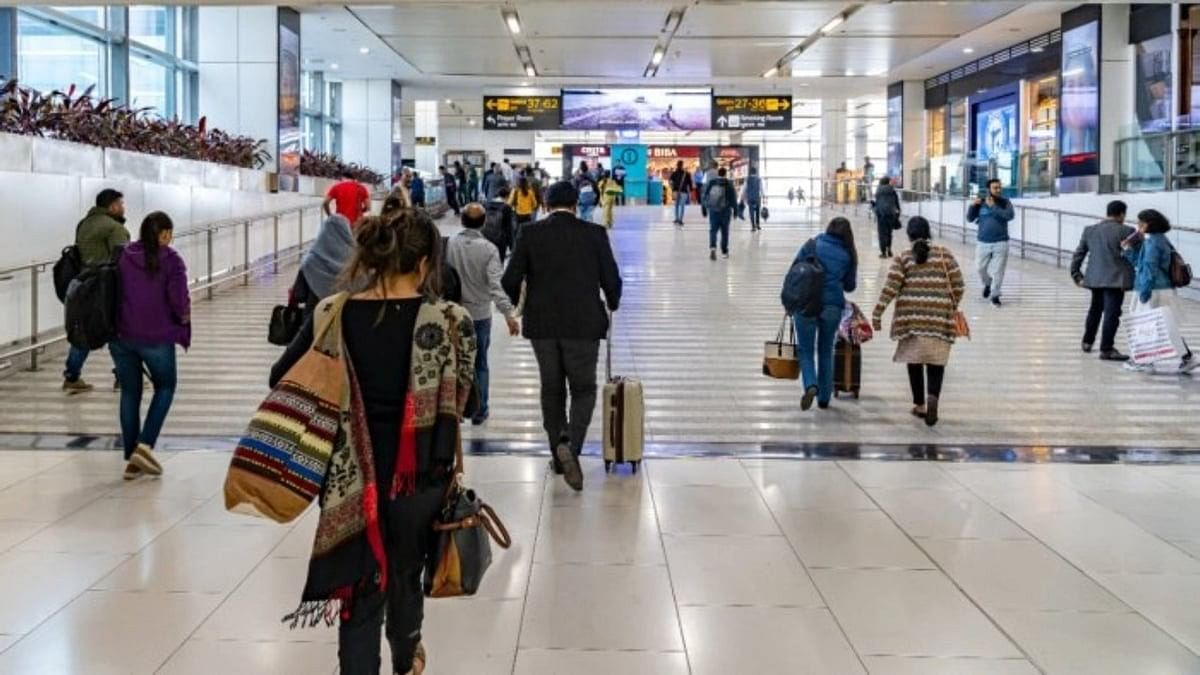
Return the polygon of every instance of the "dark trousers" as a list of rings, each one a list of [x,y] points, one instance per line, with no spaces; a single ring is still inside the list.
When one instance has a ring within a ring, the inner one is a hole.
[[[733,209],[726,209],[719,211],[710,210],[708,214],[710,227],[709,240],[711,249],[717,248],[718,240],[718,233],[720,236],[720,246],[722,253],[728,254],[729,250],[729,239],[730,223],[733,213]]]
[[[926,396],[940,397],[944,378],[945,366],[929,364],[908,364],[907,368],[910,385],[912,391],[914,405],[921,406],[926,405]],[[926,376],[929,384],[926,387]]]
[[[1083,341],[1089,345],[1094,343],[1098,331],[1101,331],[1101,339],[1100,348],[1102,352],[1114,350],[1116,336],[1120,323],[1125,295],[1125,291],[1117,288],[1098,288],[1091,289],[1092,299],[1086,320]],[[1102,318],[1104,324],[1101,330]]]
[[[569,440],[571,449],[578,455],[584,443],[597,399],[597,369],[599,353],[599,340],[573,339],[532,339],[531,343],[539,366],[543,423],[552,450],[566,436]],[[569,418],[567,411],[568,391],[570,395]]]
[[[420,486],[414,495],[397,499],[387,503],[384,523],[389,572],[386,591],[373,587],[368,591],[355,596],[349,618],[341,621],[338,632],[340,673],[344,675],[378,675],[381,671],[381,628],[386,624],[386,635],[391,649],[392,663],[387,672],[406,673],[411,670],[414,653],[420,641],[423,618],[423,598],[422,574],[429,554],[434,544],[432,523],[443,505],[446,488],[444,482]]]
[[[150,344],[116,341],[111,341],[108,346],[116,368],[116,374],[121,390],[119,414],[125,460],[130,459],[139,443],[154,448],[173,401],[177,380],[175,345],[170,343]],[[149,373],[154,391],[144,422],[140,417],[143,389],[143,369]]]
[[[752,228],[757,229],[761,226],[761,211],[762,205],[761,201],[751,201],[747,203],[749,211],[749,217]]]
[[[492,319],[474,320],[474,325],[477,343],[475,366],[475,381],[478,392],[479,406],[475,416],[478,419],[486,418],[489,414],[489,385],[490,373],[488,359],[488,353],[491,341]]]
[[[877,228],[880,251],[881,255],[890,255],[892,251],[893,237],[893,218],[876,218]]]

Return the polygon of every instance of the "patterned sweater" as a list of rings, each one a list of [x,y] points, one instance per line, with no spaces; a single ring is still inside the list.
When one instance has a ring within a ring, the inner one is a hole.
[[[956,324],[954,313],[963,297],[965,288],[962,272],[952,254],[943,247],[932,245],[928,261],[923,264],[916,263],[912,250],[907,250],[895,258],[890,268],[887,280],[873,313],[875,320],[880,321],[888,305],[895,299],[896,305],[891,331],[891,338],[898,341],[911,337],[930,337],[953,343],[956,337]]]

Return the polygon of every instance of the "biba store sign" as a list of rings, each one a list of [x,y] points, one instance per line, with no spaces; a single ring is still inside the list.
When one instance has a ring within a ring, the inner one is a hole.
[[[650,159],[698,159],[700,156],[700,148],[697,146],[652,146],[648,149]]]

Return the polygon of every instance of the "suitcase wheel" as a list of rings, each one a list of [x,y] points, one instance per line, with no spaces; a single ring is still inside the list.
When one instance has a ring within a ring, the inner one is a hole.
[[[613,462],[609,460],[605,460],[604,465],[606,474],[611,473],[612,467]]]

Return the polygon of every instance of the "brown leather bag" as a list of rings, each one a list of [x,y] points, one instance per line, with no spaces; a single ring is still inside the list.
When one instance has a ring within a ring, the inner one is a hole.
[[[776,340],[764,343],[764,354],[762,368],[763,375],[777,379],[797,380],[800,375],[800,367],[798,359],[794,324],[785,312]],[[788,327],[788,337],[785,343],[785,326]]]
[[[956,307],[953,311],[953,319],[955,323],[956,336],[962,338],[971,339],[971,333],[969,324],[965,313]],[[953,287],[950,278],[948,264],[943,257],[943,269],[948,289],[948,297],[953,303]]]

